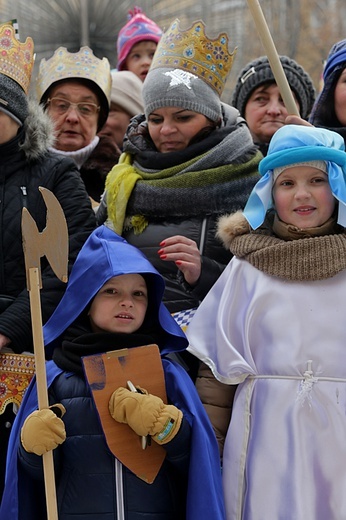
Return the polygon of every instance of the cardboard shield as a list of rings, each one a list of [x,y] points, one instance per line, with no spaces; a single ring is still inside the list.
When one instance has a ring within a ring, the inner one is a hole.
[[[142,444],[142,438],[135,433],[127,424],[119,423],[111,417],[108,406],[111,395],[117,388],[122,387],[128,388],[127,382],[131,381],[134,385],[145,389],[150,393],[159,397],[167,404],[167,400],[163,369],[159,349],[156,344],[127,349],[123,349],[85,357],[82,358],[85,372],[106,438],[107,445],[116,458],[137,476],[149,484],[154,481],[164,460],[166,452],[163,447],[154,442],[149,443],[144,450]]]

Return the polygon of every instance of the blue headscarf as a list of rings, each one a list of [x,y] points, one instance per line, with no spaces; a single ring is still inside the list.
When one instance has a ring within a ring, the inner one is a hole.
[[[300,125],[288,125],[279,129],[273,136],[270,142],[267,156],[259,164],[259,171],[262,177],[253,188],[243,212],[252,229],[256,229],[263,223],[267,211],[272,204],[273,170],[278,167],[293,165],[299,163],[320,160],[327,162],[328,178],[332,193],[339,202],[339,207],[337,223],[346,228],[346,157],[344,141],[340,135],[332,131],[326,129]]]

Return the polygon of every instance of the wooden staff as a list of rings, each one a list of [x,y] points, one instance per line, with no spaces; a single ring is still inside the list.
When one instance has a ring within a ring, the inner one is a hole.
[[[284,103],[289,115],[295,115],[300,116],[295,100],[289,85],[282,65],[271,35],[260,5],[258,0],[247,0],[251,12],[266,54],[276,82],[279,88]]]
[[[49,408],[46,372],[40,294],[42,283],[40,267],[40,257],[46,256],[56,276],[64,282],[67,282],[68,246],[68,233],[66,221],[61,206],[53,194],[45,188],[39,188],[47,207],[47,223],[45,228],[40,234],[35,222],[26,208],[23,209],[22,218],[22,233],[28,292],[29,290],[35,362],[38,403],[39,409]],[[43,455],[43,463],[47,513],[48,520],[58,520],[54,467],[53,452],[49,451]]]

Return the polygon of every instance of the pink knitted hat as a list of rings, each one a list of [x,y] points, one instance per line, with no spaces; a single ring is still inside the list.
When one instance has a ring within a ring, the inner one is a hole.
[[[158,43],[162,35],[162,30],[150,19],[145,15],[139,7],[135,7],[132,11],[129,12],[130,19],[126,24],[119,32],[117,43],[117,54],[118,60],[117,67],[118,71],[123,70],[124,63],[132,47],[139,42],[148,40]]]

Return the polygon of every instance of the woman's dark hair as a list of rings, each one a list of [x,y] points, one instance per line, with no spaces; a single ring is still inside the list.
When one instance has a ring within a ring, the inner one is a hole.
[[[315,118],[314,123],[317,126],[325,127],[329,128],[335,127],[339,127],[343,126],[338,119],[336,115],[335,108],[335,91],[337,83],[345,67],[343,66],[336,72],[329,90],[327,95],[323,101],[320,105],[318,113]]]
[[[213,121],[207,118],[210,123],[209,125],[201,129],[190,141],[188,145],[189,146],[193,144],[197,143],[201,141],[207,137],[219,127],[220,123],[219,121]]]

